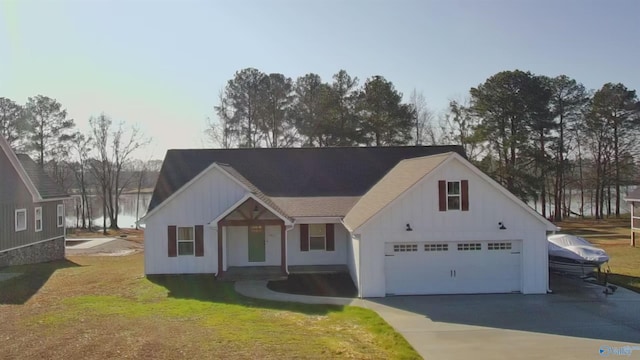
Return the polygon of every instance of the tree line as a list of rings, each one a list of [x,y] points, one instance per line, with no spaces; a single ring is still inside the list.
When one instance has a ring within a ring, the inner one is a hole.
[[[247,68],[237,72],[220,93],[215,110],[218,120],[210,125],[209,133],[218,145],[225,148],[238,147],[344,146],[355,146],[359,145],[376,146],[401,145],[420,140],[414,136],[412,129],[421,127],[415,123],[414,107],[402,101],[402,94],[395,89],[393,83],[380,76],[372,76],[359,85],[359,79],[342,70],[335,74],[330,83],[323,82],[319,75],[311,73],[294,80],[279,73],[266,74],[254,68]]]
[[[436,120],[423,95],[414,90],[406,102],[391,82],[379,75],[368,77],[361,86],[358,79],[341,70],[325,83],[318,74],[309,73],[294,80],[280,73],[266,74],[254,68],[246,68],[236,72],[220,93],[214,109],[218,120],[209,123],[208,134],[218,147],[364,146],[419,145],[459,144],[463,146],[469,159],[521,199],[539,205],[541,213],[558,221],[573,214],[585,216],[585,204],[591,204],[591,215],[600,218],[606,215],[620,215],[622,186],[638,183],[637,158],[640,148],[640,104],[636,92],[619,83],[607,83],[597,90],[589,90],[576,80],[564,75],[553,77],[517,70],[499,72],[470,90],[466,100],[450,102],[448,109]],[[579,212],[572,212],[572,200],[576,191],[580,195]]]
[[[150,180],[147,174],[151,171],[157,171],[157,163],[136,161],[132,157],[132,153],[149,142],[137,127],[128,126],[123,122],[115,122],[105,113],[89,118],[90,129],[86,134],[78,131],[74,120],[69,118],[62,104],[55,99],[40,95],[28,98],[24,106],[6,97],[0,97],[0,134],[4,137],[15,152],[30,154],[41,167],[68,193],[79,195],[80,201],[75,204],[79,227],[91,229],[98,209],[94,209],[90,197],[95,196],[99,199],[103,221],[103,230],[106,234],[108,216],[110,229],[118,229],[118,217],[120,210],[120,197],[125,190],[137,187],[138,193],[145,186],[152,186],[155,179]]]

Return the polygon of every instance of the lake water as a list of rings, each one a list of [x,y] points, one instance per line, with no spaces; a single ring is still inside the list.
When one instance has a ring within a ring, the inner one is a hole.
[[[136,203],[138,203],[138,216],[140,218],[145,215],[148,206],[151,199],[152,193],[141,193],[140,198],[138,202],[137,194],[123,194],[120,198],[120,208],[118,220],[118,226],[121,228],[135,228],[136,218]],[[67,227],[74,228],[81,225],[81,219],[76,216],[76,204],[78,207],[81,203],[81,197],[74,195],[73,198],[65,203],[66,211],[66,219]],[[102,210],[102,205],[100,199],[96,196],[90,196],[89,200],[93,211],[93,222],[94,227],[101,228],[103,223]],[[107,216],[107,227],[111,225]]]
[[[584,196],[584,216],[593,216],[594,214],[595,208],[592,203],[592,198],[595,192],[591,190],[586,190]],[[580,213],[580,200],[581,196],[579,190],[571,190],[571,201],[570,206],[571,210],[574,214],[571,215],[574,217]],[[629,186],[627,187],[621,187],[621,196],[620,213],[625,214],[629,213],[629,205],[624,200],[627,194],[633,191],[638,186]],[[611,208],[612,214],[615,214],[615,189],[612,189],[612,193]],[[541,209],[540,202],[536,204],[532,201],[528,201],[528,205],[535,209],[540,213]],[[552,202],[547,204],[547,217],[554,211],[554,205]],[[605,198],[604,209],[604,213],[607,214],[607,202]]]

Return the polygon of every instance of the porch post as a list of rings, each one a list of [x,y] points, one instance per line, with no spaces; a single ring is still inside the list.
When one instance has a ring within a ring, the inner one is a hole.
[[[223,238],[222,225],[221,221],[219,221],[217,230],[218,238],[218,274],[217,272],[218,277],[222,275],[223,269]]]
[[[280,225],[281,231],[281,272],[286,273],[287,266],[286,263],[286,235],[284,222]]]

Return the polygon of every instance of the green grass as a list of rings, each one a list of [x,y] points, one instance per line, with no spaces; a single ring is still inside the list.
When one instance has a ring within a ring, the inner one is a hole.
[[[211,276],[194,275],[145,278],[142,274],[142,254],[125,257],[77,257],[67,261],[1,270],[11,272],[26,272],[23,276],[0,283],[0,344],[4,358],[172,358],[304,358],[413,359],[419,357],[409,344],[374,312],[361,308],[272,302],[247,298],[235,293],[231,283],[216,282]]]

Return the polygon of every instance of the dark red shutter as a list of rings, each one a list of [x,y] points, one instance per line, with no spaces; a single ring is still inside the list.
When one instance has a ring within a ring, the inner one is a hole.
[[[308,224],[300,224],[300,251],[309,251],[309,231]]]
[[[462,200],[461,209],[463,211],[469,211],[468,187],[468,180],[461,180],[461,196]]]
[[[439,195],[439,211],[446,211],[447,209],[447,185],[446,181],[442,180],[441,179],[438,183]]]
[[[196,225],[195,228],[195,256],[200,257],[204,256],[204,248],[203,229],[203,225]]]
[[[168,226],[168,256],[171,257],[176,257],[177,253],[176,226]]]
[[[335,249],[335,241],[334,224],[326,224],[326,251],[334,251]]]

